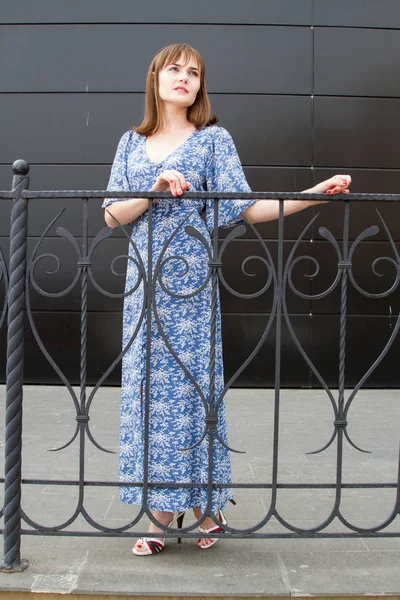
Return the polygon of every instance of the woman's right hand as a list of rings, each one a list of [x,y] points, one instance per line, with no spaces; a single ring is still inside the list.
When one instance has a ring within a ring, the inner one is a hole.
[[[185,180],[185,178],[183,174],[175,170],[166,170],[161,173],[157,178],[151,190],[152,191],[170,191],[174,196],[178,196],[182,195],[185,190],[186,192],[191,184]]]

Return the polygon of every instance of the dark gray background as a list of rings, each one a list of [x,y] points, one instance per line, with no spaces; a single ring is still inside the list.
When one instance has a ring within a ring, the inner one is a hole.
[[[53,1],[3,0],[0,16],[0,189],[11,188],[11,163],[18,157],[31,163],[31,189],[105,189],[118,138],[141,120],[146,72],[153,55],[163,45],[185,41],[200,51],[206,61],[208,89],[215,113],[234,138],[252,189],[263,191],[300,191],[335,173],[351,173],[354,192],[391,193],[399,192],[400,90],[400,6],[398,0],[222,0],[191,3],[184,0],[134,2],[126,0]],[[365,299],[350,287],[348,298],[348,343],[347,384],[354,385],[380,353],[392,332],[400,305],[398,291],[385,300]],[[330,385],[337,384],[340,294],[336,291],[325,299],[310,302],[288,293],[288,309],[299,340]],[[36,325],[47,348],[72,382],[79,379],[79,289],[63,298],[49,300],[33,293],[32,306]],[[228,378],[254,348],[267,322],[272,304],[271,292],[246,302],[221,291],[226,374]],[[89,291],[89,380],[96,381],[118,353],[121,335],[121,302],[99,296],[91,287]],[[343,210],[339,203],[319,207],[320,216],[296,252],[313,256],[320,262],[321,272],[311,280],[303,277],[313,269],[309,261],[298,265],[293,281],[303,293],[318,293],[328,287],[335,277],[335,251],[317,234],[320,226],[328,227],[339,240],[342,236]],[[381,264],[381,279],[370,270],[374,258],[393,255],[382,225],[378,234],[356,250],[354,272],[360,285],[375,293],[390,287],[394,274],[393,266]],[[65,207],[60,223],[78,237],[81,232],[81,205],[79,200],[32,200],[29,212],[29,252],[50,220]],[[266,275],[261,263],[253,262],[255,277],[245,277],[239,267],[248,254],[263,255],[250,230],[228,248],[224,275],[237,290],[249,292],[262,288]],[[42,250],[59,255],[63,267],[56,275],[45,275],[54,265],[49,261],[37,269],[38,280],[49,292],[63,289],[74,275],[77,262],[66,243],[51,229]],[[283,334],[282,383],[288,386],[313,386],[317,383],[284,327]],[[274,385],[274,329],[260,352],[236,383],[243,386]],[[112,291],[122,290],[123,280],[112,275],[109,269],[110,257],[125,251],[125,240],[117,233],[97,251],[95,272],[102,284]],[[40,352],[27,326],[26,382],[59,382]],[[398,341],[367,383],[373,386],[398,386],[400,382],[396,360]],[[351,209],[350,234],[353,240],[365,227],[378,223],[375,204],[355,204]],[[285,258],[306,224],[318,210],[313,209],[285,219]],[[396,242],[400,239],[400,229],[397,206],[386,204],[379,208]],[[0,201],[0,244],[7,257],[9,201]],[[276,259],[277,223],[258,225],[258,229]],[[104,225],[99,201],[90,203],[90,236]],[[0,350],[0,378],[4,380],[5,333],[3,329]],[[118,369],[107,382],[119,383]]]

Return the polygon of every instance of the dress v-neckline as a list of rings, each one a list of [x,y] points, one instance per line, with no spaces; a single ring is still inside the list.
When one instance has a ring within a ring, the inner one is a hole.
[[[186,144],[198,130],[194,129],[186,139],[175,148],[160,161],[156,162],[151,159],[148,155],[146,146],[147,138],[148,137],[144,136],[144,152],[146,157],[149,162],[155,166],[158,166],[162,164],[178,150]]]

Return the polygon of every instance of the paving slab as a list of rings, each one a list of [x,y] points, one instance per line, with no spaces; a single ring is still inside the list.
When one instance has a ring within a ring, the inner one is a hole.
[[[137,558],[131,551],[136,534],[146,530],[148,521],[145,517],[130,532],[130,537],[92,537],[93,527],[80,516],[67,529],[83,536],[22,535],[21,557],[29,560],[29,569],[19,574],[0,574],[0,591],[30,591],[39,594],[90,594],[177,597],[181,596],[254,597],[396,595],[400,593],[400,537],[376,538],[368,536],[340,537],[271,537],[267,539],[226,539],[204,552],[197,547],[195,538],[187,539],[179,546],[173,538],[167,540],[164,552],[157,556]],[[55,479],[78,479],[79,451],[77,440],[60,453],[48,451],[64,444],[74,434],[75,410],[68,392],[62,387],[26,386],[24,390],[23,477],[46,479],[41,485],[23,484],[23,507],[29,517],[47,526],[61,523],[72,516],[78,501],[77,487],[53,485]],[[334,483],[337,469],[337,442],[319,454],[308,454],[324,445],[333,431],[332,409],[328,397],[320,390],[283,390],[280,414],[278,483],[310,484]],[[397,478],[400,413],[400,390],[364,390],[355,398],[349,420],[351,434],[356,442],[371,452],[361,453],[345,442],[343,456],[343,483],[395,483]],[[234,390],[227,394],[227,409],[231,445],[247,453],[232,456],[233,478],[236,483],[271,483],[274,415],[274,390]],[[91,419],[93,435],[98,442],[116,453],[107,454],[86,443],[86,480],[110,481],[118,479],[119,388],[101,388],[93,401]],[[278,514],[294,527],[310,531],[328,518],[335,503],[335,489],[293,489],[278,489],[276,503]],[[342,489],[341,510],[352,526],[371,528],[388,519],[395,505],[396,489]],[[85,487],[84,505],[90,516],[104,527],[119,528],[128,525],[138,513],[138,508],[120,503],[118,487]],[[237,506],[227,508],[228,524],[239,531],[258,526],[270,508],[272,496],[270,489],[237,489]],[[259,530],[271,536],[287,534],[288,530],[274,517]],[[337,518],[323,531],[337,535],[350,532]],[[399,516],[387,528],[388,532],[400,533]],[[193,516],[187,515],[186,526],[194,522]],[[0,386],[0,396],[4,399],[5,389]]]

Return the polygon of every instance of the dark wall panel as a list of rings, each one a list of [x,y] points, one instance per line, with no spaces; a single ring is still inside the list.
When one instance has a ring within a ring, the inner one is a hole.
[[[388,342],[392,333],[395,322],[395,318],[374,316],[366,317],[354,317],[347,318],[346,353],[346,387],[352,387],[356,385],[378,357]],[[318,370],[330,387],[338,387],[339,330],[340,326],[339,316],[324,316],[313,316],[311,320],[311,359]],[[400,337],[397,336],[388,353],[363,387],[400,387],[400,382],[398,363],[398,358],[400,350]],[[318,385],[316,378],[312,376],[312,385]]]
[[[35,323],[43,343],[60,369],[72,384],[79,383],[80,329],[80,313],[39,312],[34,314]],[[94,385],[119,354],[121,347],[122,313],[88,313],[88,384]],[[223,342],[225,350],[225,378],[229,379],[254,350],[264,331],[269,319],[269,315],[222,315]],[[276,333],[273,327],[255,358],[240,376],[235,384],[247,387],[262,387],[274,385],[275,373],[275,355]],[[61,380],[40,350],[27,323],[26,325],[26,338],[25,361],[26,370],[25,383],[37,383],[60,384]],[[310,375],[306,362],[299,360],[298,352],[288,331],[284,327],[282,339],[282,386],[289,387],[295,379],[301,387],[309,385]],[[310,317],[294,315],[291,319],[296,334],[301,344],[308,350]],[[120,369],[118,366],[106,382],[115,385],[120,385]],[[4,329],[0,334],[0,347],[4,349],[5,335]],[[237,345],[238,335],[243,343]],[[231,347],[235,347],[235,352],[228,352]]]
[[[338,172],[352,174],[354,192],[398,192],[400,183],[399,140],[399,90],[397,60],[400,48],[400,14],[397,0],[334,0],[224,0],[191,4],[183,0],[134,2],[128,0],[55,3],[50,0],[12,2],[4,0],[0,17],[0,106],[2,141],[0,148],[0,189],[11,188],[11,163],[18,157],[32,162],[31,189],[104,189],[119,137],[142,118],[145,74],[154,52],[167,43],[186,40],[204,55],[213,110],[234,138],[250,184],[254,190],[302,190]],[[343,230],[343,204],[333,202],[284,218],[285,258],[313,217],[320,214],[304,236],[295,256],[312,256],[320,263],[320,273],[308,278],[314,267],[309,258],[298,262],[293,272],[294,285],[303,293],[317,293],[328,287],[336,271],[337,256],[318,231],[321,226],[328,228],[341,245]],[[387,299],[366,299],[348,285],[347,385],[354,384],[380,352],[393,330],[400,302],[398,289]],[[288,307],[298,340],[333,386],[337,384],[340,289],[322,301],[310,301],[287,291]],[[394,256],[385,229],[375,212],[378,207],[397,245],[400,239],[398,210],[395,204],[355,203],[350,212],[350,240],[375,223],[380,231],[359,247],[353,259],[353,272],[360,285],[376,293],[391,285],[396,271],[391,261],[379,261],[375,269],[384,276],[377,277],[370,268],[377,257]],[[55,359],[65,362],[67,376],[76,383],[79,376],[79,286],[64,299],[47,299],[32,291],[35,322]],[[270,316],[272,290],[250,301],[236,298],[221,290],[226,374],[228,378],[256,345]],[[89,380],[94,383],[120,351],[122,300],[102,298],[89,284]],[[259,260],[252,259],[245,265],[252,278],[240,271],[246,255],[262,256],[261,245],[250,227],[241,238],[227,248],[224,272],[233,288],[252,293],[266,282],[266,270]],[[65,208],[57,224],[66,227],[80,242],[82,201],[46,199],[29,202],[29,254],[50,220]],[[53,292],[67,286],[76,271],[76,256],[52,227],[40,251],[57,254],[61,261],[60,271],[49,276],[56,263],[48,257],[36,267],[38,282]],[[273,327],[258,355],[235,384],[255,387],[274,384],[275,331]],[[283,330],[282,385],[318,385],[285,326]],[[103,242],[96,253],[93,271],[108,291],[122,291],[124,277],[114,277],[109,268],[114,255],[126,252],[127,242],[117,230],[110,240]],[[27,328],[27,382],[57,382]],[[369,381],[369,385],[398,385],[396,358],[398,339],[392,352]],[[10,201],[0,201],[0,245],[7,257]],[[100,199],[89,202],[89,234],[92,238],[104,224]],[[256,225],[276,262],[277,221]],[[108,382],[118,385],[120,376],[118,368]],[[0,348],[4,364],[5,331],[3,327]],[[220,230],[221,243],[228,231]]]
[[[400,144],[400,121],[398,117],[400,108],[400,99],[366,98],[338,98],[316,97],[315,102],[314,124],[315,130],[315,165],[320,166],[340,166],[369,168],[391,168],[398,169],[400,164],[398,148]]]
[[[81,285],[79,281],[66,295],[49,297],[45,294],[59,294],[64,292],[73,282],[78,271],[78,256],[70,242],[59,236],[52,237],[50,231],[50,236],[42,241],[35,255],[37,261],[32,275],[36,290],[32,283],[32,277],[29,289],[29,303],[33,311],[52,312],[69,311],[79,311],[81,306]],[[126,263],[126,259],[121,259],[115,264],[115,268],[121,275],[117,276],[113,274],[111,268],[113,259],[120,255],[126,256],[128,249],[128,241],[121,238],[114,238],[102,241],[93,253],[91,270],[94,280],[106,291],[113,294],[122,294],[124,290]],[[122,298],[110,298],[100,293],[89,279],[87,307],[89,311],[122,311]],[[29,238],[27,252],[28,264],[31,263],[33,252],[39,240],[34,238]],[[88,246],[90,250],[93,239],[88,239]],[[76,238],[78,245],[80,245],[80,239]]]
[[[80,342],[80,313],[50,312],[34,314],[35,323],[43,344],[53,359],[69,381],[73,384],[79,384]],[[88,313],[88,332],[87,371],[89,384],[95,384],[115,359],[121,350],[122,313]],[[26,329],[25,366],[25,383],[42,383],[61,384],[62,382],[41,351],[28,325]],[[118,366],[106,382],[116,384],[120,383],[120,369]]]
[[[152,23],[200,23],[275,24],[312,25],[312,0],[278,0],[249,0],[245,3],[240,0],[204,0],[200,3],[192,3],[188,6],[187,0],[171,0],[167,3],[159,0],[149,0],[142,2],[127,0],[96,0],[95,4],[88,2],[83,3],[79,0],[57,3],[52,0],[35,0],[35,4],[27,0],[20,0],[17,4],[12,0],[3,0],[0,22],[5,23]]]
[[[223,315],[222,322],[223,339],[225,351],[225,379],[228,380],[244,362],[257,345],[268,323],[268,315]],[[257,355],[240,376],[236,384],[243,387],[266,387],[275,385],[275,361],[276,331],[274,325]],[[294,384],[290,382],[296,381],[298,386],[307,387],[310,381],[310,374],[307,364],[299,358],[299,354],[286,327],[282,328],[281,384],[283,388]],[[309,351],[310,318],[306,316],[293,316],[291,320],[297,337],[304,348]],[[234,353],[228,350],[235,347]]]
[[[109,179],[111,164],[101,165],[65,165],[31,164],[29,173],[30,183],[30,189],[35,190],[54,190],[61,189],[65,190],[69,189],[73,190],[86,189],[105,189]],[[12,164],[7,165],[0,165],[0,189],[11,189],[12,183]]]
[[[70,189],[74,190],[83,189],[105,189],[110,174],[111,162],[110,164],[100,165],[45,165],[32,164],[30,168],[30,189],[35,190],[45,190]],[[0,189],[10,189],[12,184],[12,164],[8,165],[0,165]]]
[[[315,28],[314,38],[315,42],[315,94],[326,95],[365,96],[379,96],[400,97],[400,83],[398,75],[398,58],[400,54],[400,31],[394,30],[335,28]]]
[[[143,94],[5,94],[0,96],[0,114],[8,115],[2,127],[4,143],[0,146],[0,162],[9,163],[11,157],[24,157],[28,162],[41,163],[103,163],[110,164],[113,160],[119,137],[135,123],[140,123],[143,106]],[[307,97],[248,95],[213,95],[211,99],[213,108],[221,117],[221,124],[229,130],[235,140],[242,162],[248,166],[261,165],[276,165],[301,166],[310,164],[312,154],[311,137],[311,100]]]
[[[9,162],[11,157],[24,157],[28,162],[39,163],[69,163],[73,164],[98,163],[111,164],[119,138],[134,122],[138,122],[143,108],[143,94],[137,94],[21,94],[0,94],[0,114],[4,115],[3,136],[4,141],[0,150],[0,162]],[[14,123],[18,123],[17,130]]]
[[[366,240],[356,247],[352,255],[352,273],[356,284],[363,290],[369,294],[382,295],[395,288],[388,296],[373,298],[365,297],[349,280],[347,288],[347,315],[377,315],[394,316],[400,312],[400,288],[396,282],[397,271],[392,261],[396,259],[389,242],[376,243]],[[335,250],[332,245],[327,242],[318,240],[314,243],[313,256],[321,267],[320,272],[312,280],[312,293],[316,295],[328,290],[335,280],[338,270],[337,266],[338,260]],[[312,302],[312,314],[339,314],[341,305],[341,283],[326,297]],[[375,266],[376,273],[374,273],[374,261],[378,261]],[[300,249],[296,256],[302,254]]]
[[[357,236],[366,229],[372,226],[377,226],[379,231],[369,238],[374,242],[385,241],[389,239],[386,231],[379,216],[380,213],[389,230],[391,237],[397,242],[400,237],[400,224],[398,219],[399,209],[397,203],[355,202],[350,205],[349,240],[355,240]],[[333,202],[325,206],[321,215],[314,224],[313,233],[314,237],[318,238],[318,230],[321,226],[327,227],[337,240],[343,240],[344,216],[344,212],[342,204],[337,202]]]
[[[246,242],[238,240],[229,244],[224,252],[222,272],[226,282],[233,290],[242,294],[256,294],[267,286],[269,277],[269,272],[265,261],[270,264],[268,252],[272,259],[272,263],[275,269],[278,261],[277,256],[278,250],[276,242],[266,242],[267,253],[260,243],[251,241]],[[224,285],[220,285],[221,293],[221,309],[224,314],[239,313],[271,313],[273,306],[273,299],[277,291],[273,279],[264,293],[254,298],[241,298],[232,294]],[[311,280],[303,275],[312,273],[309,261],[298,268],[293,278],[294,285],[304,294],[311,294]],[[304,300],[293,294],[288,286],[285,297],[288,311],[292,313],[309,314],[311,303]],[[298,254],[309,255],[313,251],[310,243],[304,242],[299,245]],[[293,243],[285,243],[283,256],[285,263],[292,248]]]
[[[310,317],[289,316],[299,342],[329,385],[335,387],[338,381],[339,316],[316,316]],[[387,343],[393,330],[394,319],[386,317],[348,317],[346,385],[351,386],[356,384],[376,359]],[[35,322],[44,344],[50,351],[52,356],[71,383],[77,384],[79,380],[79,333],[80,317],[78,313],[49,313],[35,313]],[[90,313],[88,321],[88,381],[90,385],[95,384],[120,352],[122,315],[117,313]],[[259,341],[268,322],[268,315],[223,315],[223,336],[225,351],[225,375],[228,380],[249,356]],[[235,383],[244,387],[274,386],[275,349],[275,330],[273,326],[260,351]],[[284,325],[282,337],[282,387],[292,386],[294,381],[301,387],[318,384],[296,347],[290,334]],[[25,359],[26,371],[25,383],[62,383],[48,363],[27,326]],[[397,366],[400,340],[397,336],[389,352],[368,383],[376,387],[400,386]],[[118,366],[106,383],[119,385],[120,372]],[[0,332],[0,347],[4,350],[5,332]],[[238,336],[243,341],[237,345]],[[227,351],[234,346],[235,352]]]
[[[245,173],[252,190],[257,191],[301,191],[312,187],[312,173],[311,169],[306,167],[302,168],[297,168],[279,167],[275,168],[269,167],[263,167],[245,167]],[[1,177],[1,169],[0,174]]]
[[[397,203],[389,202],[355,202],[351,204],[349,233],[350,239],[354,239],[365,229],[374,225],[379,226],[379,232],[372,237],[374,241],[388,240],[387,234],[379,217],[378,210],[388,227],[392,237],[397,243],[400,239],[400,232],[399,207]],[[398,194],[400,187],[400,171],[396,170],[364,169],[345,169],[352,177],[352,189],[355,193],[382,194]],[[329,229],[338,241],[343,238],[343,208],[342,203],[332,202],[324,207],[325,220],[329,223]],[[331,177],[336,171],[329,169],[315,168],[314,173],[314,183]],[[315,232],[321,224],[318,220],[315,227]]]
[[[81,237],[82,233],[82,201],[79,199],[47,199],[33,199],[29,201],[28,214],[28,237],[37,237],[42,235],[49,224],[61,211],[64,211],[57,222],[55,226],[61,225],[67,229],[75,236]],[[101,228],[105,226],[103,211],[101,207],[102,200],[92,199],[89,203],[89,235],[95,236]],[[8,236],[10,228],[9,222],[11,201],[6,201],[2,200],[0,203],[0,236]],[[54,226],[48,235],[56,235]],[[123,234],[116,231],[113,235],[123,237]]]
[[[221,124],[228,129],[236,143],[243,164],[250,166],[260,165],[279,166],[309,166],[312,159],[311,114],[311,99],[307,97],[281,96],[227,96],[217,95],[211,97],[213,109],[221,116]]]
[[[76,276],[78,257],[76,251],[68,241],[57,235],[53,229],[41,243],[35,252],[36,262],[31,278],[29,290],[29,303],[33,311],[67,311],[79,311],[81,304],[81,287],[79,281],[66,295],[56,296],[68,288]],[[256,294],[265,288],[270,277],[265,261],[269,264],[269,252],[275,269],[277,264],[277,241],[269,241],[265,243],[267,252],[259,241],[239,240],[229,243],[224,252],[222,274],[227,284],[236,292],[246,295]],[[95,280],[103,289],[113,294],[122,294],[124,290],[126,259],[122,258],[115,264],[115,268],[121,275],[117,276],[112,273],[111,268],[113,259],[118,256],[126,256],[128,249],[128,241],[114,236],[98,245],[92,257],[92,273]],[[273,306],[273,296],[276,291],[272,280],[264,293],[253,298],[245,298],[237,297],[221,283],[221,304],[224,313],[270,313]],[[89,280],[88,285],[88,311],[120,311],[122,307],[122,298],[110,298],[100,293]],[[303,261],[293,273],[293,282],[297,289],[306,294],[312,293],[312,282],[308,276],[312,271],[311,261]],[[295,295],[287,285],[286,298],[288,310],[292,313],[310,313],[311,303]],[[27,250],[28,265],[30,265],[39,240],[35,238],[29,238]],[[313,246],[308,242],[301,242],[295,255],[313,255]],[[286,242],[284,249],[284,261],[286,261],[293,246],[293,242]],[[6,238],[2,238],[0,245],[6,258],[8,254]],[[89,250],[94,242],[91,237],[88,241]],[[79,245],[81,239],[75,238]]]
[[[398,0],[351,0],[351,4],[346,0],[315,0],[314,7],[314,19],[315,25],[357,27],[388,28],[400,28],[400,16]]]
[[[246,167],[245,171],[249,184],[254,191],[300,191],[308,189],[312,186],[312,170],[304,168],[299,169],[293,168],[286,168]],[[303,212],[297,213],[285,218],[284,229],[284,235],[285,239],[297,239],[303,229],[309,222],[313,215],[313,210],[308,210]],[[277,221],[256,224],[256,228],[260,235],[265,239],[276,239],[278,236],[278,226]],[[255,235],[251,229],[247,228],[246,233],[246,237],[254,239]],[[221,230],[220,235],[222,238],[225,234],[225,230]]]
[[[313,219],[317,212],[324,214],[325,208],[324,206],[319,209],[319,207],[313,207],[301,212],[299,212],[289,215],[284,218],[283,233],[284,240],[291,241],[296,241],[301,235],[304,229],[308,228],[302,239],[304,241],[312,239],[313,235],[313,228],[308,226],[311,220]],[[269,239],[274,240],[278,239],[278,221],[276,220],[255,224],[257,230],[263,238],[269,240]]]
[[[400,169],[379,169],[375,168],[368,170],[369,169],[351,168],[346,166],[346,173],[350,174],[352,178],[352,183],[351,190],[355,193],[384,194],[397,194],[400,188]],[[318,181],[326,179],[336,174],[337,170],[332,168],[329,169],[317,167],[313,171],[314,177],[314,181],[313,185]],[[368,205],[364,205],[365,210]]]
[[[207,87],[210,92],[225,93],[282,93],[310,94],[312,78],[312,33],[311,28],[226,26],[222,27],[200,26],[148,25],[44,26],[0,26],[2,51],[13,59],[0,63],[0,92],[145,92],[147,71],[156,49],[179,41],[189,43],[201,53],[205,61],[207,70]]]

